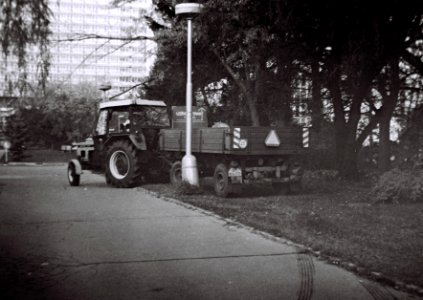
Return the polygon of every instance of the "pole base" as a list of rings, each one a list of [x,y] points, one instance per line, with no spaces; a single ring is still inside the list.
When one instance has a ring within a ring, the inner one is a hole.
[[[196,159],[193,155],[185,155],[182,160],[182,181],[188,182],[190,184],[194,186],[199,186],[199,180],[197,164]]]

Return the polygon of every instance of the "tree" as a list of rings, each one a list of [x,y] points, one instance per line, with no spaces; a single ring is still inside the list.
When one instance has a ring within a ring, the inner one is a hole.
[[[384,68],[394,69],[392,63],[398,64],[400,58],[408,49],[410,42],[421,35],[421,19],[423,11],[422,3],[418,2],[408,5],[393,0],[391,1],[375,1],[372,6],[363,1],[338,2],[334,1],[317,2],[313,1],[287,1],[290,8],[291,18],[290,24],[287,28],[294,40],[300,41],[305,45],[306,57],[312,60],[318,60],[322,67],[323,85],[329,89],[333,110],[336,133],[335,139],[336,143],[338,167],[345,176],[353,177],[357,176],[357,155],[364,141],[375,126],[382,121],[387,124],[396,105],[398,97],[385,97],[381,107],[375,110],[366,124],[360,128],[363,123],[362,105],[372,106],[369,95],[372,87]],[[399,94],[392,89],[393,96]]]
[[[48,74],[50,57],[48,53],[49,37],[50,12],[47,0],[29,0],[25,1],[3,0],[0,6],[0,34],[2,38],[1,46],[2,54],[7,58],[11,55],[17,57],[19,72],[19,81],[14,83],[20,85],[22,89],[25,85],[27,75],[26,72],[28,49],[30,47],[37,47],[40,54],[36,56],[39,58],[38,65],[40,72],[39,84],[44,90]],[[14,79],[8,78],[9,81]]]
[[[100,98],[99,91],[94,87],[86,84],[82,84],[74,86],[64,86],[51,84],[46,89],[46,97],[42,99],[32,99],[29,97],[25,103],[16,109],[16,116],[13,116],[8,124],[6,134],[12,138],[12,145],[14,144],[13,139],[20,141],[20,143],[29,146],[54,148],[58,149],[61,145],[83,140],[91,134],[93,123],[97,108],[97,103]]]
[[[290,89],[293,72],[282,72],[285,68],[282,63],[291,64],[293,55],[279,55],[278,48],[280,42],[271,31],[272,25],[278,17],[273,5],[255,1],[237,1],[229,3],[221,0],[205,1],[205,12],[195,20],[194,40],[194,87],[204,95],[210,86],[220,86],[220,92],[224,95],[232,95],[227,98],[222,97],[222,102],[235,108],[246,108],[252,125],[269,124],[277,119],[289,119],[290,112],[289,105],[289,99],[292,93]],[[158,45],[158,57],[151,78],[159,78],[150,87],[150,92],[159,95],[171,91],[177,94],[179,100],[184,93],[184,68],[186,57],[185,41],[186,35],[183,26],[185,22],[178,22],[175,16],[173,8],[176,2],[158,0],[154,2],[170,26],[156,30]]]
[[[11,145],[11,149],[10,150],[12,154],[14,160],[20,161],[24,156],[24,151],[27,144],[29,140],[29,128],[23,115],[19,109],[15,114],[8,118],[8,125],[5,132],[6,135],[10,141]]]

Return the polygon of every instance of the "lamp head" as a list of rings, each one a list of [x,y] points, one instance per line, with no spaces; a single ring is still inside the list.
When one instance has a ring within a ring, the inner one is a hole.
[[[180,3],[182,4],[177,4],[175,7],[175,11],[176,15],[180,16],[183,18],[187,19],[191,19],[201,13],[203,5],[202,4],[194,3]]]
[[[107,84],[101,84],[99,88],[99,90],[103,91],[104,92],[111,89],[111,85],[106,83]]]

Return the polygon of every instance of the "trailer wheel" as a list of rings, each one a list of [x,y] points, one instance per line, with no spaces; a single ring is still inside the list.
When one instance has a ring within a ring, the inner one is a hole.
[[[120,140],[112,144],[107,152],[106,167],[106,182],[118,188],[123,188],[134,187],[140,183],[142,170],[140,161],[137,155],[137,149],[129,142]]]
[[[217,196],[223,197],[227,197],[230,191],[230,186],[228,174],[228,170],[225,164],[218,164],[215,169],[214,174],[214,189]]]
[[[173,163],[170,170],[170,180],[171,184],[176,185],[181,183],[182,181],[182,166],[181,161],[177,161]]]
[[[67,171],[68,179],[69,182],[71,186],[78,186],[80,183],[80,175],[76,173],[76,169],[74,164],[73,163],[69,163]]]

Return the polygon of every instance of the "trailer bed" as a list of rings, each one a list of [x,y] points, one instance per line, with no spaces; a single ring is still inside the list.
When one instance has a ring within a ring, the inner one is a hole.
[[[223,128],[194,128],[192,131],[192,153],[199,153],[224,154],[241,155],[277,155],[300,154],[304,152],[302,133],[302,128],[296,127],[225,127]],[[185,129],[175,128],[173,129],[165,129],[161,130],[159,142],[161,151],[185,151]]]

